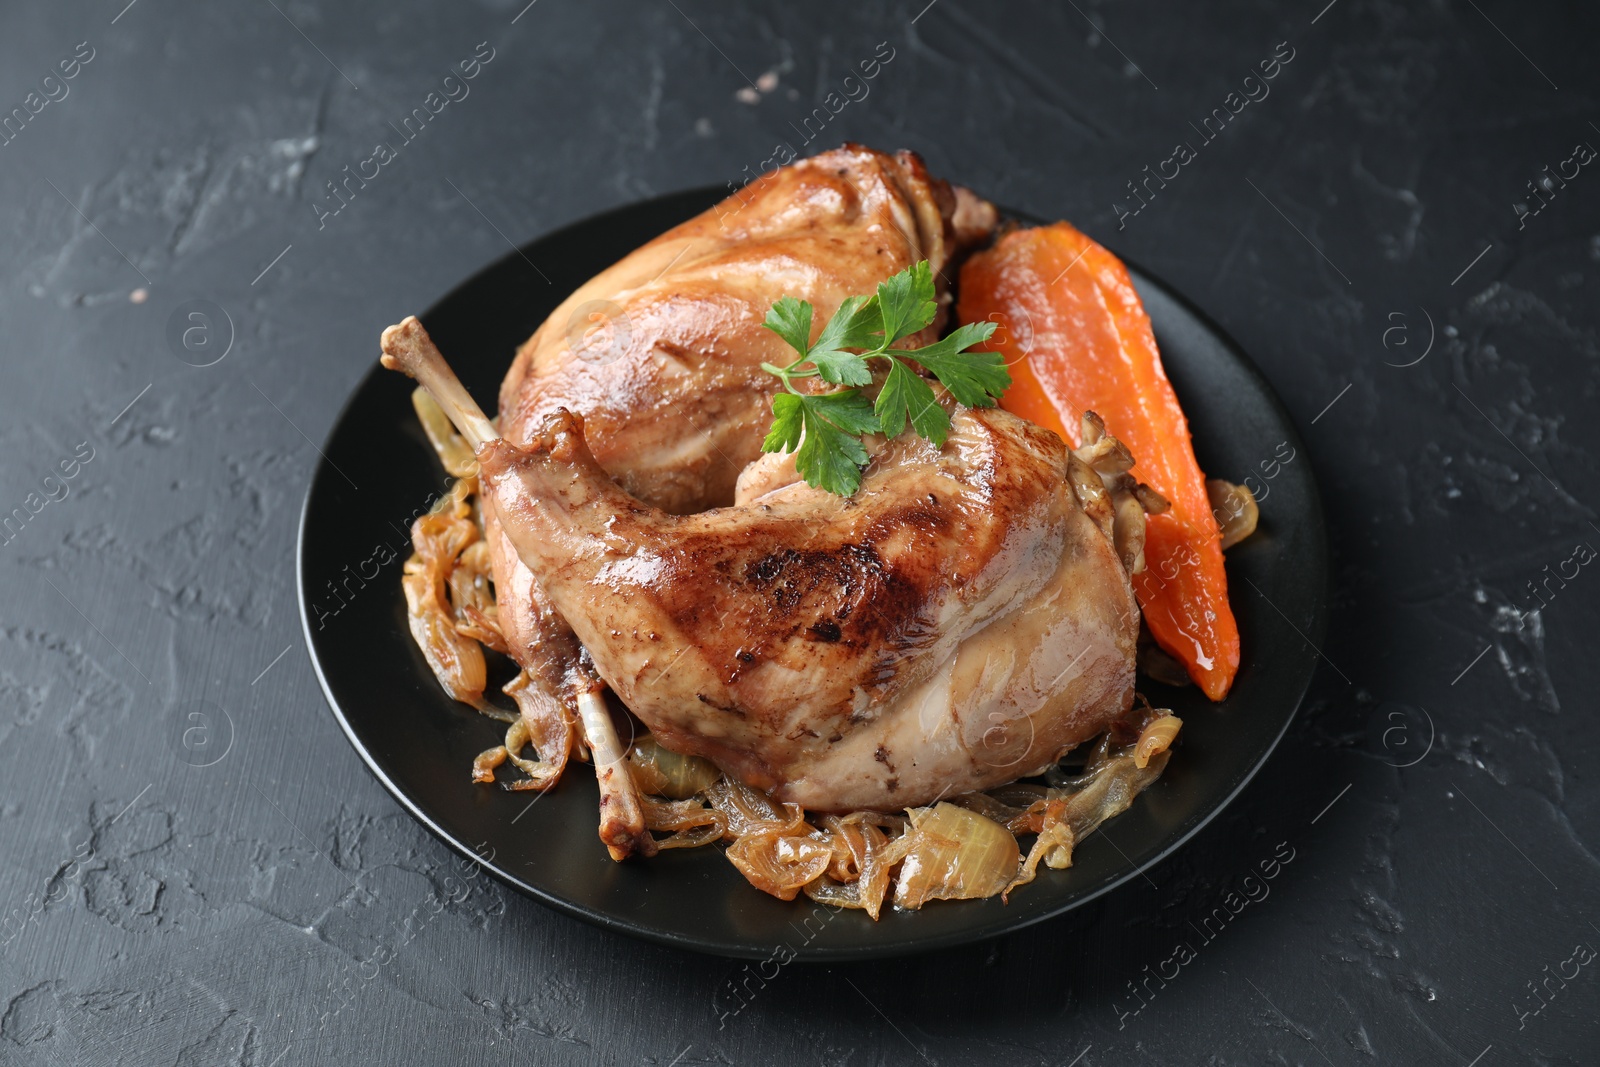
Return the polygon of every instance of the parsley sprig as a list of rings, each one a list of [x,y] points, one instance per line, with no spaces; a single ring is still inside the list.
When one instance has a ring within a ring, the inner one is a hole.
[[[880,432],[892,439],[903,432],[908,421],[915,433],[942,447],[951,424],[927,380],[910,366],[916,362],[936,377],[958,402],[969,407],[991,407],[1012,383],[1001,353],[968,351],[991,336],[994,322],[963,325],[933,344],[912,351],[892,346],[933,323],[936,315],[935,291],[929,264],[924,260],[878,284],[876,295],[847,297],[812,344],[810,340],[814,310],[811,303],[783,296],[770,309],[763,326],[782,337],[799,355],[785,367],[763,362],[763,369],[781,379],[786,389],[772,399],[774,420],[762,446],[764,452],[795,451],[798,472],[810,486],[849,496],[858,488],[868,458],[861,435]],[[795,380],[814,376],[845,388],[823,393],[803,393],[795,387]],[[873,359],[889,364],[874,402],[861,389],[874,383]]]

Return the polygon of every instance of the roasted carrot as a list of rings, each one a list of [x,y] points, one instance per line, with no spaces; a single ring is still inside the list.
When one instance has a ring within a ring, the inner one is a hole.
[[[1190,676],[1213,701],[1225,698],[1239,665],[1240,646],[1236,622],[1229,605],[1219,530],[1193,450],[1187,422],[1164,371],[1148,317],[1123,265],[1114,255],[1066,223],[1013,231],[970,259],[961,271],[958,316],[963,323],[991,320],[1000,324],[987,347],[1005,353],[1013,381],[1000,406],[1054,431],[1075,448],[1082,411],[1093,409],[1136,458],[1133,474],[1172,503],[1169,512],[1148,517],[1145,570],[1132,579],[1147,625],[1158,644],[1184,664]]]

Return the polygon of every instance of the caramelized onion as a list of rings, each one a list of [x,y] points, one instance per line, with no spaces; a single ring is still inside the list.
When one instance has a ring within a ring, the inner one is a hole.
[[[894,905],[915,910],[931,900],[981,898],[1005,893],[1036,878],[1037,867],[1068,868],[1076,844],[1123,809],[1162,772],[1182,723],[1143,702],[1099,740],[1080,774],[1053,767],[1047,776],[1053,788],[1021,782],[901,814],[866,811],[817,817],[813,826],[799,805],[775,803],[768,795],[726,777],[707,760],[674,754],[646,735],[627,752],[627,773],[642,790],[643,821],[657,849],[700,847],[726,839],[728,858],[755,888],[789,901],[803,891],[819,904],[865,910],[876,921],[892,889]],[[504,688],[521,712],[514,717],[482,699],[487,675],[482,646],[505,651],[494,598],[488,549],[483,540],[475,459],[432,400],[420,391],[414,402],[430,441],[457,482],[412,528],[415,553],[405,564],[403,579],[412,634],[448,694],[510,724],[504,741],[473,760],[472,780],[494,783],[497,770],[509,761],[526,777],[502,785],[511,790],[544,790],[558,781],[572,756],[585,757],[584,741],[570,709],[540,692],[524,671]],[[1125,452],[1087,415],[1083,456],[1071,455],[1069,465],[1082,499],[1098,501],[1118,528],[1117,547],[1132,570],[1138,570],[1144,514],[1161,511],[1166,502],[1132,481]],[[1253,530],[1258,512],[1249,490],[1215,481],[1211,485],[1226,548]],[[1023,859],[1017,835],[1035,838]]]
[[[705,795],[712,805],[727,816],[730,836],[737,837],[771,831],[792,834],[808,830],[803,809],[794,804],[777,805],[766,795],[739,782],[724,776],[708,789]]]
[[[480,538],[461,551],[448,575],[449,600],[453,609],[456,629],[459,633],[501,653],[509,653],[498,624],[497,609],[492,590],[492,563],[487,543]]]
[[[1009,827],[1012,822],[1027,813],[1027,807],[1017,807],[1007,803],[992,793],[969,793],[952,798],[950,802],[960,807],[966,808],[995,822]],[[1031,797],[1027,803],[1033,803]]]
[[[992,896],[1004,890],[1015,878],[1021,854],[1016,840],[1005,827],[973,811],[943,801],[932,808],[914,809],[909,812],[914,840],[901,866],[894,896],[895,905],[913,910],[934,899],[968,899]]]
[[[743,835],[727,848],[727,857],[756,888],[784,900],[793,900],[801,889],[824,874],[830,863],[832,852],[828,845],[811,837],[785,834],[775,831]]]
[[[1125,753],[1107,758],[1100,757],[1072,790],[1050,790],[1050,799],[1062,798],[1067,802],[1061,818],[1071,826],[1075,840],[1081,840],[1105,821],[1126,810],[1135,796],[1156,779],[1167,762],[1170,752],[1162,751],[1151,756],[1144,768],[1137,767],[1132,755]]]
[[[1064,869],[1071,866],[1073,848],[1076,842],[1071,826],[1065,819],[1067,807],[1064,797],[1049,797],[1037,813],[1038,823],[1035,829],[1037,836],[1028,854],[1014,878],[1004,890],[1004,894],[1035,879],[1038,864],[1042,861],[1051,869]]]
[[[410,632],[442,686],[451,697],[498,718],[511,719],[511,714],[495,710],[482,697],[488,675],[480,643],[458,632],[454,612],[447,595],[450,575],[462,553],[481,538],[481,531],[473,519],[468,499],[476,489],[476,479],[461,479],[411,526],[415,554],[404,564],[402,586],[408,606]]]
[[[565,764],[565,754],[552,753],[555,759],[544,759],[542,753],[536,753],[540,758],[530,760],[521,755],[522,750],[530,745],[531,740],[528,722],[519,716],[508,728],[504,745],[509,760],[528,777],[524,779],[504,784],[505,788],[512,791],[543,791],[556,783]]]
[[[861,887],[858,882],[839,882],[825,874],[802,887],[808,898],[818,903],[837,908],[864,910],[865,906],[862,902],[860,892]]]
[[[866,845],[866,854],[857,883],[862,907],[874,921],[879,917],[881,907],[889,889],[893,869],[902,863],[915,841],[909,832],[903,832],[891,841],[879,827],[864,822],[862,829]]]
[[[484,751],[475,758],[472,765],[471,780],[476,783],[491,783],[495,781],[495,770],[505,762],[508,756],[507,749],[503,744]]]
[[[482,710],[488,706],[482,696],[487,676],[487,669],[480,644],[461,636],[456,630],[435,579],[428,572],[425,564],[417,563],[416,570],[409,560],[401,582],[407,601],[411,633],[441,685],[452,698]]]
[[[1133,757],[1135,767],[1143,771],[1148,765],[1150,760],[1158,754],[1166,752],[1178,735],[1182,725],[1181,720],[1169,714],[1155,719],[1145,726],[1134,748]]]
[[[1259,507],[1249,486],[1236,484],[1220,479],[1209,479],[1206,484],[1209,500],[1221,534],[1221,546],[1224,550],[1250,536],[1256,529],[1259,518]]]
[[[878,919],[890,886],[894,868],[903,861],[917,839],[905,830],[906,820],[871,812],[857,812],[846,816],[826,815],[818,820],[831,837],[835,858],[827,873],[805,887],[807,895],[815,901],[833,906],[865,910],[873,920]],[[850,861],[843,865],[838,862],[843,841]],[[886,824],[896,832],[892,838],[880,824]]]
[[[829,878],[841,883],[854,882],[859,878],[865,859],[867,845],[860,820],[854,816],[843,817],[832,814],[824,814],[817,820],[821,828],[827,835],[833,854],[827,874]]]
[[[669,831],[671,836],[655,841],[658,849],[697,847],[719,840],[727,831],[727,819],[722,813],[706,806],[697,799],[662,802],[646,796],[641,798],[646,828],[652,831]]]
[[[643,792],[679,800],[694,796],[711,787],[721,775],[719,769],[709,761],[699,757],[682,755],[662,747],[653,737],[647,735],[634,743],[627,756],[630,774]]]
[[[518,670],[516,677],[506,683],[500,692],[517,702],[518,722],[523,727],[519,734],[506,731],[506,744],[510,758],[531,780],[531,784],[508,785],[507,789],[547,789],[560,780],[578,742],[578,726],[570,709],[549,697],[533,684],[533,678],[524,670]],[[530,744],[539,754],[538,764],[519,756],[524,745]]]

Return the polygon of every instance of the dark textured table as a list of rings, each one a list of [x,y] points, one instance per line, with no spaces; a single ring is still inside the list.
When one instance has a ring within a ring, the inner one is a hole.
[[[1482,0],[991,5],[965,1],[767,6],[483,0],[475,4],[112,1],[10,5],[0,43],[4,498],[0,577],[0,1064],[606,1063],[1408,1064],[1594,1064],[1600,1056],[1600,804],[1594,707],[1600,431],[1591,419],[1600,378],[1600,127],[1593,5]],[[848,140],[920,150],[933,170],[1025,211],[1070,218],[1189,295],[1250,351],[1296,417],[1325,496],[1335,554],[1330,626],[1309,702],[1276,755],[1238,801],[1175,858],[1082,912],[997,942],[897,962],[766,972],[617,938],[471,877],[367,775],[323,704],[300,633],[292,579],[296,521],[320,439],[375,354],[377,332],[523,240],[603,209],[669,190],[744,181],[786,144],[799,152]],[[433,93],[438,111],[419,134],[396,128]],[[377,176],[336,200],[326,183],[377,166]],[[471,81],[444,79],[476,58]],[[876,77],[845,83],[869,59]]]

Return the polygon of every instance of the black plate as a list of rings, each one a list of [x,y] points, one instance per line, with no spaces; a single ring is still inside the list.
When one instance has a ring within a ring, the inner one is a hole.
[[[371,323],[374,364],[330,432],[302,514],[298,553],[300,608],[315,669],[340,725],[378,779],[434,834],[528,896],[602,926],[662,943],[729,956],[835,960],[896,955],[994,937],[1076,908],[1137,875],[1189,839],[1234,797],[1268,757],[1296,712],[1311,676],[1324,625],[1327,558],[1322,513],[1308,457],[1287,415],[1260,374],[1216,326],[1137,269],[1132,273],[1155,327],[1165,364],[1190,420],[1199,461],[1207,473],[1249,483],[1263,495],[1261,530],[1227,555],[1232,597],[1242,636],[1243,663],[1228,701],[1213,706],[1193,688],[1149,693],[1184,717],[1181,745],[1160,782],[1075,851],[1072,869],[1044,872],[1009,901],[936,902],[915,913],[886,913],[876,924],[858,910],[803,924],[814,904],[781,902],[750,887],[716,847],[668,852],[647,861],[611,862],[596,836],[596,788],[587,766],[576,766],[542,799],[469,783],[471,757],[500,740],[501,728],[444,696],[409,635],[399,580],[411,520],[446,483],[410,407],[411,381],[376,367],[377,337],[385,323]],[[490,412],[514,350],[570,291],[636,247],[715,202],[720,193],[706,188],[629,206],[566,228],[506,256],[460,286],[420,317],[476,398]]]

